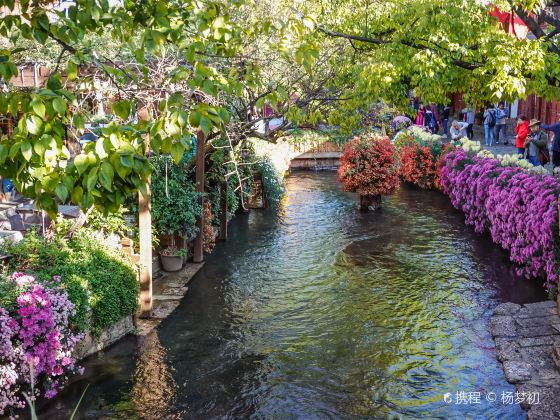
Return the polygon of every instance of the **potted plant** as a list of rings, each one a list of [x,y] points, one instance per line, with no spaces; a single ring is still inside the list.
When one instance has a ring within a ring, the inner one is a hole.
[[[185,248],[178,248],[174,245],[170,245],[165,248],[159,253],[162,267],[163,270],[169,272],[178,271],[182,268],[185,261],[186,261],[187,251]]]
[[[167,236],[171,242],[162,242],[165,246],[160,252],[162,267],[165,271],[176,271],[181,268],[186,258],[186,251],[183,246],[177,246],[177,237],[187,239],[196,235],[197,231],[195,224],[197,215],[201,214],[202,208],[198,201],[199,195],[195,190],[194,184],[188,176],[187,170],[181,165],[174,164],[168,156],[155,156],[150,159],[153,168],[152,175],[152,212],[157,232],[162,237]]]
[[[374,134],[369,136],[357,137],[345,144],[341,158],[341,165],[338,170],[338,180],[344,184],[344,191],[357,192],[360,198],[359,207],[360,211],[377,210],[381,208],[381,196],[391,194],[398,188],[400,183],[396,159],[396,151],[394,146],[387,137],[382,137]]]

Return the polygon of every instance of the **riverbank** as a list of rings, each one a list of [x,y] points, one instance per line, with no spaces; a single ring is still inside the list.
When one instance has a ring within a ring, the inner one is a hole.
[[[505,376],[508,381],[516,386],[516,393],[514,397],[526,411],[529,419],[549,419],[560,418],[560,373],[558,369],[560,365],[560,320],[556,303],[552,301],[543,302],[521,305],[510,303],[504,303],[495,308],[490,324],[490,331],[495,341],[497,358],[502,364]]]
[[[146,336],[161,324],[162,320],[168,317],[179,305],[181,301],[188,292],[188,284],[204,265],[206,263],[194,263],[188,262],[184,268],[176,272],[164,272],[153,282],[153,313],[151,318],[145,319],[136,319],[134,334],[138,336]]]

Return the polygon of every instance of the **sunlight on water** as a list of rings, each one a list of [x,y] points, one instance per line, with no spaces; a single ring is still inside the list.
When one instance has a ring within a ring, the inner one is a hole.
[[[524,412],[518,406],[484,401],[485,393],[515,390],[505,380],[500,364],[496,361],[488,324],[493,307],[504,301],[529,302],[545,298],[537,283],[516,278],[506,255],[486,237],[475,235],[442,194],[403,187],[395,196],[384,199],[384,209],[379,213],[358,213],[354,195],[343,193],[333,174],[301,173],[288,178],[288,193],[278,211],[257,211],[234,218],[228,243],[219,245],[193,283],[181,307],[151,336],[143,340],[128,338],[86,364],[87,372],[63,397],[46,408],[58,416],[70,410],[86,383],[92,384],[83,405],[83,417],[198,418],[365,418],[401,417],[406,418],[525,418]],[[481,392],[481,404],[459,405],[443,402],[444,393]]]

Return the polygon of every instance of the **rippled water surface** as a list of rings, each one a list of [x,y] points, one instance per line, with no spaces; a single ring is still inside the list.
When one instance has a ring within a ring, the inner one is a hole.
[[[503,301],[528,302],[545,299],[540,284],[517,278],[505,253],[491,243],[489,237],[474,234],[442,194],[404,187],[393,197],[385,198],[382,213],[357,213],[355,196],[343,192],[333,173],[298,173],[287,178],[287,195],[279,211],[256,211],[236,217],[230,225],[230,240],[219,245],[190,285],[189,293],[175,313],[162,324],[156,333],[142,340],[130,336],[100,356],[87,360],[85,376],[74,381],[68,392],[47,408],[49,418],[64,417],[76,402],[86,384],[91,384],[81,409],[82,417],[163,418],[385,418],[393,416],[407,418],[525,418],[519,406],[501,404],[499,395],[515,388],[507,383],[495,355],[488,327],[492,308]],[[444,393],[481,392],[481,404],[458,405],[443,402]],[[483,399],[488,391],[498,394],[498,402],[490,403]]]

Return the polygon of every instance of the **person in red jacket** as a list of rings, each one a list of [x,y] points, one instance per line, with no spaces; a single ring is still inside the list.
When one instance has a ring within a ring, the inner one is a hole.
[[[517,118],[516,134],[517,132],[516,141],[516,145],[518,154],[525,155],[525,141],[530,131],[529,126],[529,122],[525,116],[522,115]]]

